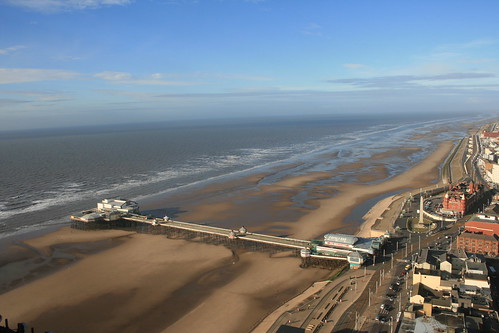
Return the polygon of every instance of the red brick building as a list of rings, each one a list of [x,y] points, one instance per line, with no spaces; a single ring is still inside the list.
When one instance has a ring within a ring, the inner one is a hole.
[[[457,237],[457,248],[470,252],[496,256],[499,254],[499,215],[483,214],[472,215],[464,225],[465,231]]]
[[[450,191],[445,194],[443,202],[443,209],[454,212],[455,213],[459,213],[460,215],[464,215],[466,211],[467,204],[467,200],[465,195],[462,192]]]
[[[445,213],[450,213],[456,215],[462,216],[469,212],[472,205],[476,203],[481,196],[482,191],[482,187],[474,184],[473,182],[465,183],[467,182],[462,182],[450,187],[449,191],[444,195],[442,211]]]
[[[497,256],[499,252],[499,243],[497,235],[492,235],[481,234],[469,232],[465,232],[458,236],[457,241],[457,247],[466,251],[469,252],[487,255],[493,256]]]
[[[494,235],[499,235],[499,220],[490,220],[481,218],[478,216],[472,216],[465,224],[465,230],[469,232],[480,233],[491,236]]]
[[[498,138],[499,136],[499,132],[491,132],[483,130],[481,134],[481,137],[484,138]]]

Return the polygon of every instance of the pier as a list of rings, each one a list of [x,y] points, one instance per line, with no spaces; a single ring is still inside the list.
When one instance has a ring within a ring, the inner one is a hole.
[[[243,226],[238,230],[234,230],[212,226],[176,221],[172,220],[162,221],[158,221],[158,219],[152,219],[139,215],[131,215],[133,216],[123,217],[124,220],[132,221],[151,225],[155,227],[160,226],[194,232],[220,236],[232,239],[242,239],[255,242],[278,246],[291,249],[300,249],[310,246],[310,241],[284,237],[280,237],[262,234],[248,232]]]
[[[348,254],[336,253],[332,255],[325,255],[321,253],[313,253],[309,250],[314,246],[312,241],[286,237],[281,237],[250,232],[244,227],[237,230],[187,222],[177,221],[167,217],[157,218],[139,214],[137,204],[129,201],[125,200],[114,200],[104,199],[102,203],[97,204],[97,209],[87,210],[71,216],[72,228],[85,230],[115,228],[133,230],[142,233],[165,235],[169,238],[176,239],[196,240],[211,244],[222,245],[234,250],[238,248],[251,251],[277,253],[282,252],[288,252],[297,257],[301,257],[301,267],[311,266],[329,269],[334,269],[350,262]]]

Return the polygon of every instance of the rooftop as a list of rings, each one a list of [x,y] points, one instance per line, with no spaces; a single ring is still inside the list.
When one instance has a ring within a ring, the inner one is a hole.
[[[463,232],[462,234],[457,237],[461,238],[472,239],[480,240],[497,241],[498,239],[498,238],[491,235],[487,235],[480,233],[467,232]]]
[[[495,223],[499,223],[499,214],[489,213],[487,214],[477,214],[470,216],[470,217],[466,222],[476,221],[476,222]]]

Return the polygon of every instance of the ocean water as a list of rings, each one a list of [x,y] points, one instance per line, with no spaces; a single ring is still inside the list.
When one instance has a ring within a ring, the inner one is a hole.
[[[434,116],[377,116],[327,116],[256,119],[123,125],[0,133],[0,238],[69,223],[69,214],[92,207],[104,197],[122,197],[140,201],[155,196],[188,191],[208,183],[270,170],[277,167],[282,171],[272,173],[261,180],[261,184],[270,184],[288,176],[333,169],[344,163],[348,163],[399,147],[421,147],[406,158],[391,157],[386,160],[391,176],[401,173],[433,150],[438,140],[459,139],[467,134],[463,124],[479,121],[485,122],[487,116],[456,116],[451,118]],[[330,181],[346,181],[351,174],[345,172]],[[430,135],[423,138],[415,137],[445,127],[438,135]]]

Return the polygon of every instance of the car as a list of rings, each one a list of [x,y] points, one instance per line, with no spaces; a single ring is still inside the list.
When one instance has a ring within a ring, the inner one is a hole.
[[[380,308],[384,310],[390,311],[392,309],[391,305],[383,303],[384,304],[381,304]]]
[[[391,284],[389,288],[391,290],[396,291],[396,289],[399,289],[399,284],[400,284],[397,280],[397,282]]]
[[[375,318],[376,321],[385,322],[387,321],[387,317],[380,314],[378,314]]]

